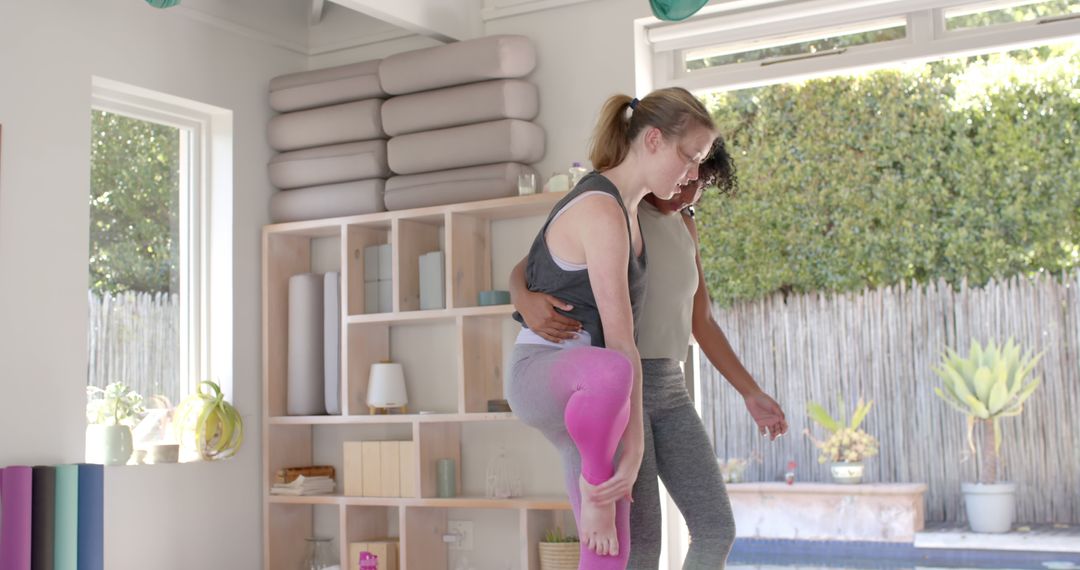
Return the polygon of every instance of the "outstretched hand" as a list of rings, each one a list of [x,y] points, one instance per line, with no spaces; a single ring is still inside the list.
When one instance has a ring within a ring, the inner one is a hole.
[[[788,430],[788,424],[785,416],[779,404],[768,395],[763,392],[757,392],[744,398],[744,402],[749,412],[757,425],[760,434],[773,440],[785,434]]]

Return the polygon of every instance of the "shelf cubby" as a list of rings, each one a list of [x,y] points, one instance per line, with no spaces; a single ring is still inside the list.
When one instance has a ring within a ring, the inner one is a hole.
[[[445,214],[435,214],[407,219],[395,219],[393,224],[392,239],[397,246],[393,258],[393,271],[395,288],[394,307],[395,312],[419,311],[421,307],[420,300],[420,278],[419,259],[421,255],[434,251],[444,251]],[[444,275],[444,289],[446,280]]]
[[[420,498],[437,498],[437,463],[439,459],[453,459],[455,466],[455,494],[460,497],[462,485],[461,424],[455,422],[414,424],[414,441],[418,442],[417,446],[419,457],[417,463]]]
[[[457,308],[478,306],[478,296],[480,291],[491,289],[492,278],[491,247],[491,224],[489,219],[483,215],[460,213],[450,213],[448,217],[448,235],[451,236],[447,263],[449,268],[448,291],[449,306]]]
[[[391,244],[391,224],[388,220],[363,224],[350,224],[345,226],[344,233],[345,242],[342,251],[341,267],[345,268],[342,292],[345,315],[360,315],[369,313],[365,307],[365,297],[369,294],[368,287],[374,286],[378,276],[369,275],[365,268],[369,263],[367,248],[373,246]],[[373,261],[377,268],[378,260]],[[374,294],[378,294],[377,289]]]
[[[343,538],[340,542],[341,560],[346,561],[354,566],[343,565],[343,568],[354,568],[356,563],[349,558],[349,543],[366,542],[400,537],[400,510],[404,507],[362,506],[349,506],[343,505],[340,512],[341,522],[341,534]]]
[[[267,567],[284,570],[302,567],[306,553],[306,539],[310,537],[331,538],[331,549],[337,555],[336,546],[340,543],[339,514],[341,507],[333,505],[310,504],[287,502],[271,502],[267,507],[266,525],[267,535]]]
[[[448,548],[442,537],[447,531],[448,512],[443,508],[419,507],[404,507],[402,513],[403,520],[401,524],[404,534],[404,539],[401,545],[405,566],[403,570],[436,569],[448,568],[449,562]]]

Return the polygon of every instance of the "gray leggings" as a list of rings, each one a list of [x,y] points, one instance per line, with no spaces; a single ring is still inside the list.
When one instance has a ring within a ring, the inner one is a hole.
[[[678,361],[669,359],[643,359],[643,401],[645,425],[645,453],[633,494],[633,502],[630,510],[632,546],[627,570],[654,570],[658,569],[661,547],[661,516],[658,477],[662,479],[666,488],[686,520],[691,541],[688,553],[683,565],[683,570],[711,570],[722,569],[735,538],[735,523],[712,445],[686,390],[684,377]]]

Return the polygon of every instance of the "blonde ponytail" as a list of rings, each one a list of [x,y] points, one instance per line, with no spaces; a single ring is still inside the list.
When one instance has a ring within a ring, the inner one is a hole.
[[[684,134],[691,125],[703,127],[715,132],[715,127],[707,110],[701,102],[685,89],[675,87],[656,90],[634,104],[631,109],[632,98],[621,94],[610,97],[603,106],[593,134],[590,146],[590,160],[597,171],[605,171],[623,162],[628,154],[634,138],[647,127],[657,127],[666,137],[677,138]]]

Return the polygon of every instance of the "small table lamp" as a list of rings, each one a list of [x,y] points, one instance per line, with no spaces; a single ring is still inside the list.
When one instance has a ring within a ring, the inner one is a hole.
[[[402,365],[398,363],[387,362],[373,363],[370,372],[366,401],[370,414],[384,413],[387,408],[400,408],[402,413],[406,412],[407,397]]]

